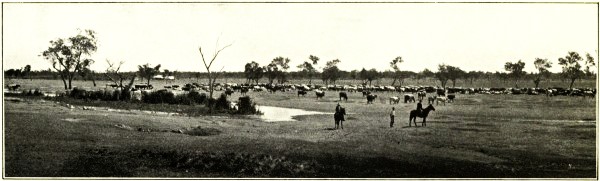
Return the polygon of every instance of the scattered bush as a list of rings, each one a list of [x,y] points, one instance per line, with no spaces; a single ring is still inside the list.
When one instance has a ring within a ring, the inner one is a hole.
[[[162,103],[166,103],[173,104],[177,103],[175,96],[173,93],[166,90],[161,90],[157,91],[154,91],[149,93],[145,93],[145,91],[142,95],[142,101],[146,103],[158,104]]]
[[[205,104],[207,101],[208,96],[204,93],[200,93],[196,91],[192,91],[187,94],[187,95],[194,103],[199,104]]]
[[[226,112],[230,111],[230,101],[227,100],[227,96],[225,94],[221,94],[219,98],[218,99],[210,98],[208,100],[207,106],[214,108],[214,111],[221,112]]]
[[[45,95],[38,89],[34,89],[36,90],[29,89],[31,90],[26,90],[22,91],[22,95],[27,96],[41,96]]]

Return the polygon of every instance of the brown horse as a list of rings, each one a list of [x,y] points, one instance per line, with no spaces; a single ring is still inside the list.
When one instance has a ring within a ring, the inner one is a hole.
[[[426,119],[430,111],[435,111],[435,108],[431,105],[433,104],[428,104],[430,105],[421,111],[423,112],[420,113],[416,110],[414,110],[410,111],[409,122],[409,128],[411,125],[411,121],[413,121],[415,125],[416,126],[417,126],[416,119],[418,117],[423,118],[422,126],[426,126]]]

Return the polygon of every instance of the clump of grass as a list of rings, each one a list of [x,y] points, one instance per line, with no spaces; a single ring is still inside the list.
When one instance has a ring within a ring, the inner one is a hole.
[[[197,126],[199,127],[193,128],[184,132],[186,134],[194,136],[206,136],[217,135],[221,133],[221,131],[217,129],[213,128],[202,128],[201,126]]]
[[[225,173],[228,175],[248,176],[271,177],[285,177],[306,176],[313,172],[314,163],[292,161],[284,157],[260,154],[233,153],[211,152],[187,153],[169,152],[167,153],[162,153],[161,157],[169,159],[170,166],[178,169],[191,170],[197,172],[210,172]]]

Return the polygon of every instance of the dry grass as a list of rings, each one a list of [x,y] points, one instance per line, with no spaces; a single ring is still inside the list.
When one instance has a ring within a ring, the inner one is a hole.
[[[103,110],[89,111],[77,109],[69,109],[54,103],[28,99],[20,102],[5,102],[5,150],[6,176],[109,176],[154,177],[396,177],[479,177],[555,177],[588,178],[596,176],[596,125],[595,100],[575,97],[552,97],[521,95],[457,95],[456,102],[438,106],[430,115],[427,127],[408,127],[408,113],[415,105],[402,103],[395,105],[383,104],[379,101],[369,106],[360,93],[351,93],[348,102],[341,103],[349,114],[343,130],[330,130],[335,126],[331,115],[298,116],[299,121],[266,123],[251,117],[206,116],[202,117],[187,117],[143,114],[138,112],[118,113]],[[226,158],[218,155],[248,155],[242,165],[249,166],[264,155],[271,158],[286,158],[280,164],[290,166],[285,168],[297,168],[298,164],[309,163],[313,166],[303,172],[287,172],[279,175],[272,172],[242,172],[238,169],[219,171],[208,169],[199,170],[154,163],[155,159],[142,156],[140,149],[157,154],[187,152],[214,153],[216,158]],[[260,105],[299,108],[314,111],[333,112],[338,99],[337,92],[328,92],[323,100],[317,100],[313,92],[305,97],[299,97],[293,92],[276,93],[250,92],[250,96]],[[200,126],[204,129],[220,130],[220,134],[208,136],[194,136],[169,132],[138,132],[137,128],[164,130],[188,129]],[[395,127],[389,128],[388,112],[393,105],[397,111]],[[85,162],[99,165],[96,170],[83,167]],[[102,171],[102,165],[115,165],[108,171]],[[89,150],[106,150],[109,154],[99,154]],[[385,99],[395,94],[384,93],[379,95]],[[134,130],[123,129],[115,125],[130,127]],[[69,122],[64,119],[78,119],[78,122]],[[236,100],[239,94],[235,93],[232,98]]]

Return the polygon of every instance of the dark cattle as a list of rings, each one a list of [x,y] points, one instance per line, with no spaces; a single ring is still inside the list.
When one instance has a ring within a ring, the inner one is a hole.
[[[367,100],[367,104],[373,104],[373,99],[374,101],[377,97],[377,95],[369,94],[366,96]]]
[[[346,101],[348,100],[348,97],[346,92],[341,92],[340,91],[339,96],[341,102],[342,98]]]
[[[325,96],[325,92],[324,91],[320,91],[319,90],[315,91],[317,99],[317,100]]]
[[[304,96],[308,93],[304,90],[298,90],[298,98],[300,95]]]
[[[152,85],[144,84],[138,84],[134,85],[134,88],[137,89],[153,89],[153,86]]]
[[[405,94],[404,97],[404,103],[412,102],[416,102],[415,99],[414,95],[410,94]]]
[[[450,94],[446,97],[448,98],[448,102],[453,102],[454,98],[455,100],[455,95],[454,94]]]
[[[584,97],[589,97],[594,98],[595,97],[595,93],[593,91],[587,90],[588,91],[584,91],[583,94]]]
[[[234,91],[230,88],[226,88],[225,92],[224,92],[227,96],[231,96],[233,92],[234,94]]]
[[[10,84],[6,86],[8,87],[8,89],[13,91],[19,89],[21,86],[18,84]]]
[[[400,100],[399,97],[394,97],[396,96],[392,97],[389,98],[390,104],[398,104]]]
[[[240,89],[240,93],[243,95],[247,95],[245,94],[249,91],[248,87],[243,87]]]
[[[428,104],[433,104],[435,102],[436,98],[436,96],[431,96],[429,97],[428,98]]]
[[[437,91],[436,91],[438,96],[445,96],[445,90],[443,89],[437,89]]]
[[[426,96],[426,92],[423,90],[424,91],[420,91],[417,93],[418,99],[418,100],[422,101]]]

